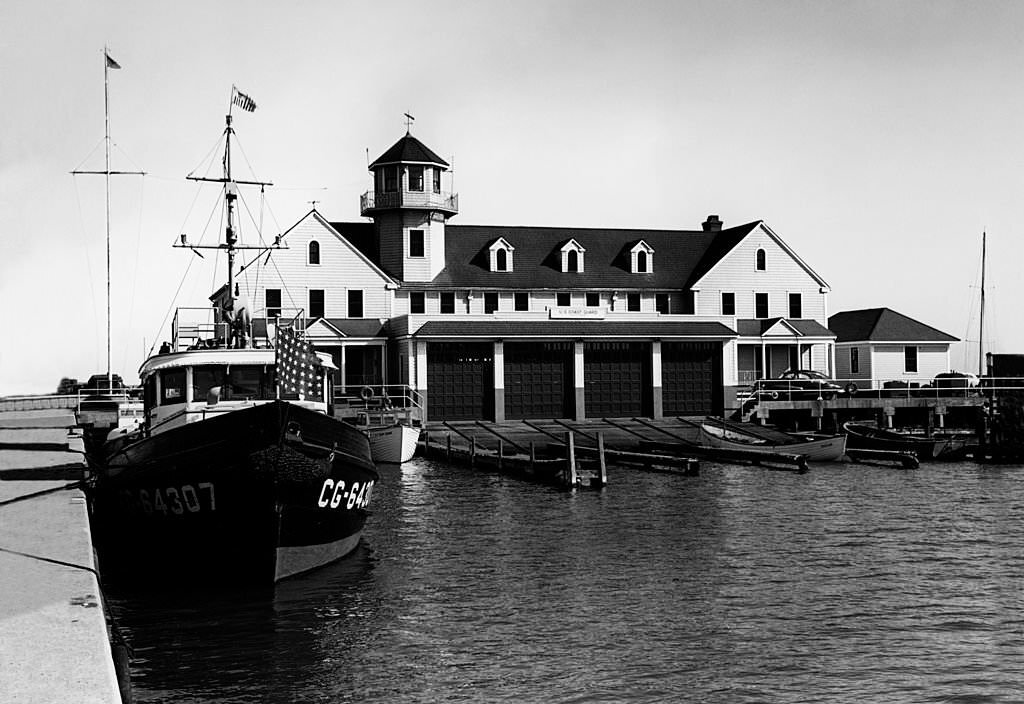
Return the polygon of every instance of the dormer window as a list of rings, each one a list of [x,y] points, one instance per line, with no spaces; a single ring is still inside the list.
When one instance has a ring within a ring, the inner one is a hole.
[[[561,248],[561,264],[563,273],[582,273],[584,270],[584,257],[585,250],[576,240],[572,239]]]
[[[756,253],[756,271],[766,271],[766,253],[764,249],[758,249]]]
[[[308,264],[313,265],[320,265],[320,244],[314,240],[309,242],[308,247]]]
[[[642,274],[653,272],[653,250],[645,241],[640,241],[630,249],[631,272]]]
[[[509,272],[513,271],[513,259],[512,255],[515,249],[505,238],[500,238],[489,246],[489,255],[490,271],[495,272]]]

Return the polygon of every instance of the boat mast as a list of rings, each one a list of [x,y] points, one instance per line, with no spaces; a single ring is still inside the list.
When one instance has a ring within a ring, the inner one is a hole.
[[[110,68],[121,69],[120,65],[109,56],[108,48],[104,46],[104,77],[105,167],[103,171],[89,171],[75,170],[70,173],[74,174],[105,175],[105,213],[106,245],[106,336],[107,340],[106,359],[106,364],[108,387],[108,393],[112,392],[111,335],[111,242],[110,219],[110,175],[145,175],[145,171],[110,171],[110,148],[111,144],[110,129],[109,96],[109,72]]]
[[[978,374],[979,378],[985,375],[984,362],[984,325],[985,303],[986,243],[987,233],[983,231],[980,299],[980,314],[979,329],[978,352],[979,357],[978,362]]]

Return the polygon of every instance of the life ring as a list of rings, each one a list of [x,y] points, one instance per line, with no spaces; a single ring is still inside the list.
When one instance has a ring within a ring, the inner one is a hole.
[[[361,399],[365,401],[368,401],[373,398],[374,394],[372,389],[368,386],[363,386],[360,390],[359,394]]]
[[[845,385],[844,389],[847,394],[852,396],[856,394],[858,390],[857,384],[850,382]]]
[[[780,394],[777,390],[772,390],[769,395],[773,400],[777,400],[778,399]]]

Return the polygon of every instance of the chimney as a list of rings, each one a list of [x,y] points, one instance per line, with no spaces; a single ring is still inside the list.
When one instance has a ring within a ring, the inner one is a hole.
[[[717,215],[712,214],[708,216],[706,220],[702,224],[702,228],[704,232],[720,232],[722,228],[722,222]]]

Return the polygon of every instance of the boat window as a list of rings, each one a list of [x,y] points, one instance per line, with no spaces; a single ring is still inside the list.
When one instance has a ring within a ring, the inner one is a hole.
[[[156,384],[157,376],[156,374],[152,374],[145,379],[144,386],[144,404],[147,409],[155,407],[157,404],[157,391]]]
[[[172,369],[161,372],[161,382],[162,394],[160,404],[164,405],[184,403],[185,399],[186,374],[184,369]]]
[[[224,398],[237,400],[246,399],[267,399],[274,398],[275,394],[273,380],[267,367],[256,365],[232,365],[229,370],[229,384]]]
[[[195,402],[205,402],[208,398],[208,394],[213,387],[221,387],[221,398],[224,398],[225,388],[224,390],[225,367],[221,365],[207,365],[193,367],[192,380],[192,397]]]

